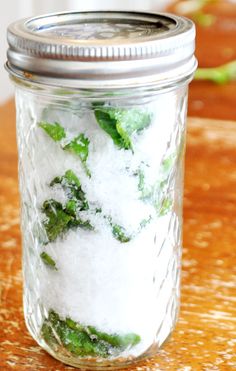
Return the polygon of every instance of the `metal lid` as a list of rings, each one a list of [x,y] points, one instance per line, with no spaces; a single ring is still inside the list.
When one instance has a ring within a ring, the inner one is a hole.
[[[194,57],[195,39],[195,26],[189,19],[170,14],[114,11],[99,11],[95,12],[75,12],[57,13],[20,20],[15,22],[9,26],[7,35],[9,45],[7,66],[11,73],[24,79],[26,71],[29,79],[43,83],[75,87],[106,87],[134,86],[148,84],[173,82],[192,74],[196,67],[196,61]]]

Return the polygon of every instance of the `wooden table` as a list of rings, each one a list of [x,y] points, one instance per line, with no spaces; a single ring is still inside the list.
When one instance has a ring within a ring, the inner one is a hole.
[[[236,122],[226,122],[195,119],[189,119],[187,144],[184,213],[184,236],[181,313],[178,325],[171,339],[156,358],[145,362],[141,366],[129,369],[135,371],[179,370],[177,371],[202,370],[210,371],[217,370],[232,370],[236,368],[236,220]],[[0,294],[0,370],[32,371],[45,370],[57,371],[74,369],[63,365],[48,355],[32,340],[25,327],[22,310],[21,249],[19,225],[19,207],[17,181],[17,160],[15,139],[13,102],[10,102],[0,109],[0,240],[1,247],[0,274],[1,289]]]

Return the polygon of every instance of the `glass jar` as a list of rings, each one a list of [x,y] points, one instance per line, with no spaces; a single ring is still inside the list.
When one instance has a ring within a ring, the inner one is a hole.
[[[174,328],[179,308],[182,216],[183,165],[185,142],[185,125],[188,84],[196,67],[194,52],[195,29],[191,21],[173,15],[121,12],[75,12],[48,15],[15,22],[8,29],[9,46],[7,68],[15,84],[21,202],[21,224],[23,245],[24,305],[25,320],[29,331],[38,344],[54,357],[67,364],[88,369],[117,369],[157,353]]]

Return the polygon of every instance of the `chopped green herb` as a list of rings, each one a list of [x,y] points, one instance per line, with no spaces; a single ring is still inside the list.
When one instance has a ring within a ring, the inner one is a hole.
[[[208,80],[213,82],[217,84],[225,84],[231,81],[235,81],[236,79],[236,60],[233,61],[228,63],[217,67],[203,68],[198,68],[195,73],[194,78],[196,80]]]
[[[115,238],[119,241],[123,243],[129,242],[131,239],[131,237],[127,235],[127,233],[123,227],[117,224],[111,224],[112,226],[112,233]]]
[[[160,206],[159,205],[160,210],[159,211],[159,215],[162,216],[166,215],[171,209],[173,205],[173,200],[171,198],[165,197],[167,198],[164,198]]]
[[[143,188],[138,188],[141,192],[141,199],[144,201],[149,203],[153,205],[156,211],[157,215],[162,216],[169,212],[171,209],[173,203],[170,197],[167,197],[166,194],[167,190],[166,189],[166,181],[160,181],[160,178],[157,182],[150,187],[149,188],[144,185]]]
[[[145,180],[144,165],[140,167],[137,173],[138,177],[138,189],[140,192],[140,198],[144,201],[153,205],[156,211],[159,216],[163,216],[171,210],[173,204],[173,200],[167,195],[168,191],[168,182],[171,172],[175,165],[176,159],[176,155],[172,154],[164,159],[162,162],[160,170],[158,175],[157,180],[153,185],[148,186],[145,184]]]
[[[205,13],[202,11],[198,11],[196,12],[191,14],[191,17],[195,23],[199,25],[199,26],[206,27],[212,26],[216,21],[216,16],[212,14]]]
[[[140,341],[140,336],[137,335],[133,333],[128,334],[121,336],[122,335],[113,334],[109,334],[102,332],[98,331],[95,327],[89,326],[87,328],[89,334],[94,335],[100,340],[109,343],[111,346],[121,348],[119,349],[124,349],[129,346],[133,346],[137,345]]]
[[[104,111],[100,109],[95,109],[95,116],[97,121],[100,126],[106,133],[110,135],[115,145],[116,145],[121,148],[125,148],[125,145],[123,139],[118,132],[116,126],[116,120],[111,118],[108,112]]]
[[[150,215],[148,219],[143,219],[140,223],[140,229],[142,229],[146,227],[151,221],[152,220],[152,216]]]
[[[66,204],[64,209],[66,213],[74,217],[73,218],[69,223],[68,226],[70,228],[75,227],[79,227],[88,230],[94,230],[94,228],[88,220],[83,221],[79,216],[78,214],[79,210],[77,201],[73,200],[69,200]]]
[[[121,226],[117,224],[113,223],[111,216],[104,216],[104,218],[108,220],[110,225],[112,228],[112,233],[115,238],[119,241],[123,243],[129,242],[131,240],[131,236],[128,236],[128,235],[125,229]]]
[[[80,181],[73,171],[71,170],[67,170],[65,173],[64,177],[69,185],[75,185],[79,188],[81,185]]]
[[[40,255],[41,258],[46,265],[56,270],[57,270],[56,264],[54,260],[45,252],[42,252]]]
[[[54,334],[51,324],[47,321],[44,321],[44,322],[41,329],[41,333],[42,337],[45,341],[47,344],[53,348],[57,345],[58,345],[58,341]]]
[[[68,201],[66,208],[67,210],[74,211],[78,210],[80,211],[89,209],[88,201],[86,199],[84,191],[82,189],[80,181],[77,176],[76,176],[72,170],[67,170],[64,176],[54,178],[50,184],[50,186],[52,186],[56,184],[60,184],[65,191],[70,201]],[[74,213],[71,214],[74,215]]]
[[[53,124],[51,124],[47,122],[40,122],[39,125],[55,142],[60,141],[66,137],[65,131],[63,127],[58,123],[56,122]]]
[[[76,137],[73,140],[63,147],[63,149],[72,153],[79,157],[81,161],[88,176],[91,176],[91,174],[88,168],[87,169],[86,161],[88,157],[89,151],[89,143],[90,143],[89,139],[84,136],[84,134],[81,134]]]
[[[135,109],[137,108],[127,109],[115,109],[115,108],[111,110],[111,117],[114,117],[117,121],[118,123],[128,135],[132,135],[133,133],[140,132],[149,126],[151,122],[151,117],[150,113],[145,110]]]
[[[73,217],[65,212],[62,207],[61,203],[58,202],[52,199],[44,202],[42,210],[44,214],[45,214],[47,218],[43,222],[47,235],[49,242],[51,242],[55,240],[58,236],[67,230],[69,222],[74,219],[73,218]]]
[[[161,167],[161,171],[160,171],[162,178],[167,178],[165,177],[170,175],[169,174],[173,168],[175,164],[176,158],[176,154],[171,154],[162,161]],[[182,151],[182,147],[181,145],[181,149]]]
[[[63,176],[58,176],[53,179],[50,184],[51,188],[58,183],[64,190],[68,200],[64,207],[61,203],[54,200],[48,200],[44,202],[42,210],[46,215],[47,218],[43,222],[47,235],[49,242],[53,241],[60,235],[64,233],[71,228],[78,227],[89,230],[94,230],[94,229],[89,220],[84,220],[80,218],[79,212],[89,209],[89,205],[81,186],[80,180],[78,178],[72,170],[67,170]]]
[[[43,222],[48,239],[49,243],[57,239],[56,238],[64,233],[68,230],[75,227],[80,227],[84,229],[91,230],[95,229],[88,220],[82,220],[77,214],[77,209],[73,200],[67,202],[65,207],[62,206],[62,204],[52,199],[53,200],[48,200],[44,202],[42,210],[46,215],[48,217]]]
[[[76,200],[70,200],[66,203],[65,208],[66,213],[68,213],[70,215],[75,216],[77,211],[78,204]]]
[[[153,192],[152,189],[147,188],[146,184],[145,183],[145,176],[144,172],[142,168],[139,168],[137,173],[138,177],[138,190],[140,191],[141,195],[140,199],[141,198],[144,201],[149,200],[151,197]]]
[[[126,109],[103,107],[97,109],[95,105],[95,111],[94,109],[96,119],[100,127],[110,135],[114,143],[120,148],[128,149],[132,149],[132,142],[131,138],[134,133],[138,133],[150,125],[151,121],[151,117],[150,113],[142,110],[134,109]]]
[[[98,356],[106,359],[109,355],[114,355],[124,350],[128,347],[132,347],[138,344],[141,340],[140,336],[132,333],[124,335],[110,334],[98,331],[95,327],[89,326],[84,326],[76,322],[69,318],[62,320],[57,313],[52,310],[49,313],[48,317],[44,322],[41,331],[42,336],[46,343],[54,349],[60,346],[64,346],[65,349],[73,354],[81,357],[94,356]]]
[[[82,133],[77,136],[71,141],[65,145],[61,145],[62,149],[70,152],[74,154],[79,157],[84,167],[86,173],[90,178],[91,174],[86,163],[88,157],[89,151],[89,143],[90,143],[89,139],[85,137],[86,136]],[[38,124],[54,141],[59,142],[63,139],[67,138],[66,137],[66,134],[64,129],[60,124],[56,122],[53,124],[46,122],[43,122],[43,121]]]
[[[83,220],[77,217],[75,217],[69,224],[70,229],[72,227],[79,227],[86,230],[90,230],[90,231],[94,230],[94,228],[91,224],[89,220],[87,220],[83,221]]]

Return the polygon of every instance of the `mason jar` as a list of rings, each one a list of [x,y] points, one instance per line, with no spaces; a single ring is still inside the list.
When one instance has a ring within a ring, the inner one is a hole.
[[[24,301],[25,320],[30,333],[40,346],[57,359],[72,366],[101,370],[122,368],[147,357],[155,355],[174,329],[179,309],[182,230],[183,164],[185,148],[185,128],[188,85],[196,68],[194,53],[195,28],[190,20],[173,15],[135,12],[101,12],[76,12],[51,14],[17,21],[8,27],[8,60],[6,67],[15,86],[21,205],[21,223],[23,250]]]

